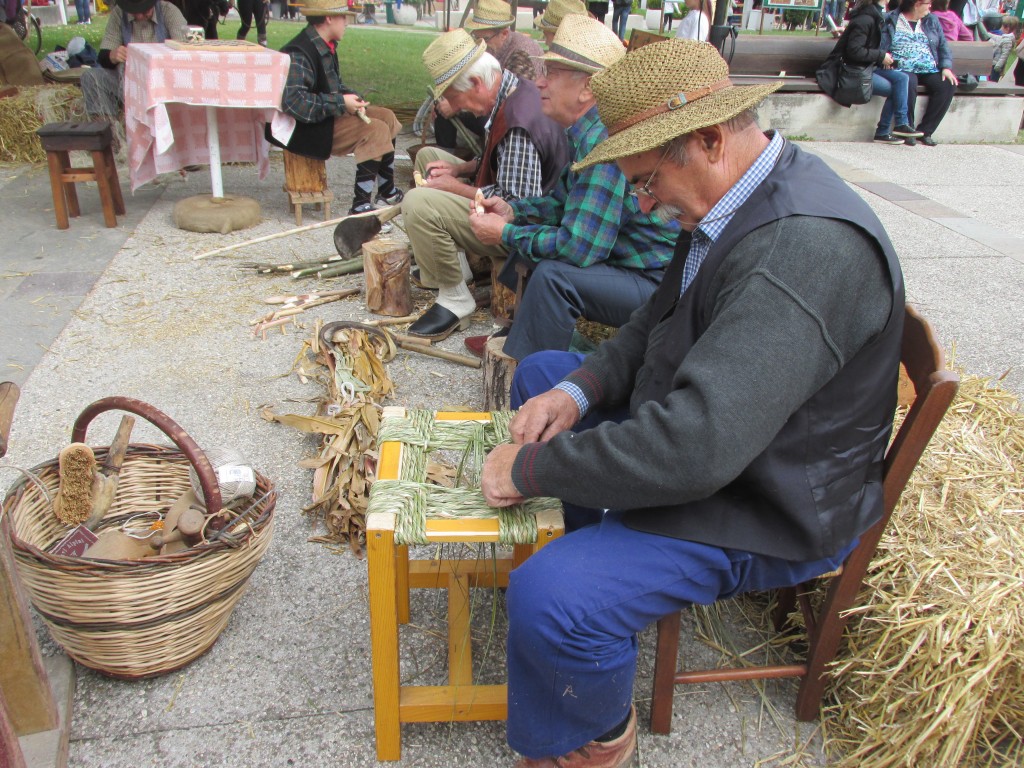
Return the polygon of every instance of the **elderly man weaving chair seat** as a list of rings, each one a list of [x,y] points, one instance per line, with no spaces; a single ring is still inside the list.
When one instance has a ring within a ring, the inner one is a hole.
[[[509,255],[500,277],[509,288],[516,289],[516,264],[525,265],[532,273],[504,345],[504,353],[518,360],[540,350],[568,350],[579,316],[618,328],[651,296],[660,281],[679,233],[679,223],[659,212],[642,212],[618,167],[605,163],[578,172],[566,166],[554,188],[547,195],[508,202],[496,197],[484,201],[485,213],[470,213],[470,225],[481,244],[507,249]],[[615,34],[601,23],[583,15],[569,15],[562,21],[548,52],[538,63],[546,68],[537,81],[544,113],[565,127],[573,162],[581,161],[608,133],[600,120],[590,84],[591,76],[622,58],[626,52]],[[487,337],[467,337],[466,347],[481,355]]]
[[[893,247],[872,210],[825,165],[773,132],[762,133],[751,110],[778,85],[735,86],[715,47],[688,40],[671,40],[639,48],[590,81],[609,135],[576,168],[614,160],[637,191],[643,210],[665,208],[677,216],[684,230],[661,285],[618,334],[585,359],[565,352],[538,352],[519,364],[513,385],[513,406],[526,400],[509,427],[513,444],[496,447],[483,466],[482,489],[489,503],[504,506],[532,496],[556,496],[591,520],[512,571],[508,592],[508,742],[525,757],[517,765],[618,768],[631,764],[636,736],[632,698],[639,632],[662,616],[694,603],[707,604],[746,591],[794,585],[834,569],[882,513],[882,468],[896,401],[904,301],[903,276]]]
[[[427,148],[416,154],[416,169],[426,181],[424,186],[408,191],[402,209],[405,226],[424,286],[439,288],[438,300],[408,330],[408,334],[437,341],[466,328],[477,305],[465,281],[471,276],[466,258],[458,250],[472,248],[475,254],[501,263],[506,255],[502,249],[481,247],[469,227],[469,207],[479,187],[486,196],[498,196],[508,200],[542,195],[552,188],[569,159],[564,129],[542,113],[539,90],[533,83],[501,69],[497,60],[485,51],[485,42],[475,43],[467,31],[460,29],[441,34],[425,51],[422,58],[435,83],[435,93],[446,98],[454,108],[489,117],[485,146],[481,157],[465,162],[439,149]],[[462,182],[460,178],[474,176],[474,184]]]

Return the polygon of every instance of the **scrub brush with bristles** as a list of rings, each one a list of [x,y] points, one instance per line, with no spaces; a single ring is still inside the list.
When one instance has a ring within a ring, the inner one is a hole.
[[[85,522],[91,515],[97,475],[97,464],[92,448],[84,443],[73,443],[60,451],[58,459],[59,465],[59,489],[54,502],[54,511],[57,517],[67,525],[77,525]]]

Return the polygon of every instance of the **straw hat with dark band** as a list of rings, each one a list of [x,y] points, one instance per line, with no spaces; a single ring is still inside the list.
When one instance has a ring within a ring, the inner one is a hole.
[[[581,161],[573,166],[574,172],[598,163],[605,163],[660,147],[675,138],[701,128],[722,123],[755,106],[781,86],[780,82],[748,86],[736,86],[730,82],[728,65],[711,44],[683,39],[674,39],[638,48],[590,80],[600,116],[609,133],[609,138],[599,144]]]
[[[550,45],[547,53],[537,58],[546,62],[589,73],[596,73],[602,71],[624,57],[625,50],[616,34],[602,23],[590,17],[577,14],[571,14],[562,20]]]
[[[557,29],[566,15],[581,14],[586,16],[588,12],[586,6],[582,0],[551,0],[544,12],[534,20],[534,26],[543,29]]]
[[[469,30],[500,29],[511,26],[514,22],[511,5],[503,0],[480,0],[474,9],[472,16],[466,21],[464,28]]]
[[[307,17],[340,16],[346,16],[355,18],[359,15],[354,11],[350,10],[347,5],[343,0],[304,0],[306,1],[294,6],[300,13]]]
[[[425,65],[433,81],[433,89],[436,96],[440,97],[464,71],[481,57],[486,51],[486,43],[482,41],[477,44],[466,30],[460,28],[442,34],[427,47],[422,56]]]

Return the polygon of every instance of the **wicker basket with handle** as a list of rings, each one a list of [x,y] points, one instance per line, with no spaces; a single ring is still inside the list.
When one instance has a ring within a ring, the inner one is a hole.
[[[232,521],[211,540],[174,554],[153,556],[137,561],[96,560],[52,554],[47,551],[71,530],[54,515],[51,500],[59,488],[58,462],[56,458],[32,469],[39,482],[25,478],[10,489],[3,501],[3,535],[9,538],[20,579],[51,634],[70,656],[84,665],[115,677],[130,679],[154,677],[182,667],[207,651],[223,630],[251,575],[272,540],[276,492],[268,478],[256,473],[256,492],[244,505],[231,510]],[[131,515],[164,510],[190,489],[189,466],[196,468],[208,514],[223,509],[214,468],[195,442],[167,415],[142,401],[114,396],[93,403],[83,411],[74,425],[73,441],[84,442],[89,423],[100,413],[118,409],[141,416],[167,434],[175,447],[131,443],[124,460],[115,498],[98,529],[119,525]],[[96,448],[97,461],[104,462],[108,448]]]

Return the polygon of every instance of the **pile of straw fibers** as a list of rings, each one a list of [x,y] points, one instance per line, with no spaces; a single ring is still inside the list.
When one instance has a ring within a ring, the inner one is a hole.
[[[964,375],[959,393],[906,489],[879,548],[848,625],[848,646],[838,653],[825,720],[826,743],[841,768],[993,766],[1024,765],[1024,493],[1021,459],[1024,455],[1024,417],[1015,397],[990,380]]]
[[[0,162],[27,163],[45,163],[46,157],[35,131],[45,123],[69,121],[85,121],[81,89],[74,85],[63,85],[20,86],[16,95],[0,100]]]

